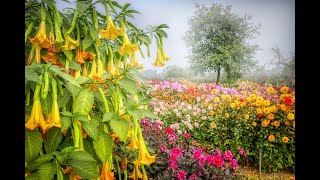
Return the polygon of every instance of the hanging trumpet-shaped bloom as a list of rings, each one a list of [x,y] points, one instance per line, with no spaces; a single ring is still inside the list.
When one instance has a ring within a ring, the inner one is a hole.
[[[162,67],[166,64],[163,63],[163,58],[162,58],[160,49],[157,50],[157,55],[155,63],[151,64],[154,66],[158,67]]]
[[[29,118],[29,119],[25,125],[25,129],[26,128],[30,130],[33,130],[38,127],[42,128],[40,129],[45,129],[46,125],[46,123],[43,116],[42,111],[40,100],[40,89],[41,85],[37,83],[34,95],[34,100],[32,109],[31,114]]]
[[[107,72],[113,74],[111,75],[115,75],[115,68],[113,59],[114,58],[110,59],[109,63],[108,61]]]
[[[53,127],[61,128],[60,114],[58,105],[57,100],[54,100],[52,107],[52,111],[51,112],[48,116],[46,123],[46,127],[47,128],[43,129],[43,133],[45,133],[50,129]]]
[[[118,76],[120,75],[120,73],[119,69],[122,68],[122,64],[120,60],[117,60],[115,74],[113,75]]]
[[[160,48],[161,53],[161,57],[166,61],[169,61],[170,59],[171,58],[167,57],[164,51],[163,47]]]
[[[130,178],[134,180],[138,180],[139,177],[140,179],[143,178],[143,174],[140,172],[139,167],[135,165],[133,169],[133,171],[131,175],[129,175],[129,179]]]
[[[80,49],[79,48],[76,52],[76,55],[75,60],[80,64],[84,64],[85,62]]]
[[[69,34],[65,34],[65,44],[66,45],[60,46],[66,50],[72,50],[78,47],[80,43],[79,39],[77,40],[72,39],[70,35]]]
[[[96,60],[93,60],[90,74],[88,75],[91,79],[93,75],[94,76],[95,75],[96,77],[97,73],[97,69]]]
[[[50,42],[50,41],[47,37],[46,33],[46,29],[45,20],[42,20],[40,23],[39,29],[36,35],[30,42],[33,44],[38,44],[42,47],[40,48],[49,48],[53,43],[54,42]]]
[[[123,39],[122,38],[123,42],[122,47],[121,47],[119,51],[118,51],[120,55],[127,54],[127,55],[131,55],[136,51],[138,50],[138,45],[136,44],[132,45],[134,44],[131,44],[131,43],[126,32],[124,32]]]
[[[129,150],[136,149],[140,148],[139,147],[139,142],[137,138],[133,129],[132,129],[129,131],[130,143],[127,147]]]
[[[80,52],[84,60],[89,59],[89,60],[93,60],[96,55],[96,54],[82,50],[80,50]]]
[[[114,177],[114,172],[111,172],[111,170],[109,162],[108,161],[103,165],[100,176],[100,180],[112,180],[116,179]]]
[[[122,28],[119,28],[115,26],[110,15],[106,15],[108,16],[107,19],[107,28],[104,30],[100,30],[100,34],[102,38],[107,38],[113,40],[117,38],[118,36],[123,35],[124,32]]]
[[[97,68],[97,73],[98,77],[101,77],[104,72],[104,68],[102,67],[104,67],[101,59],[100,58],[96,60],[98,61]]]
[[[83,76],[87,76],[87,69],[85,64],[83,64],[82,70],[82,74]]]
[[[146,146],[143,138],[141,136],[139,139],[139,155],[137,160],[133,162],[136,166],[139,166],[141,164],[149,165],[154,162],[155,162],[156,155],[152,156],[149,154],[146,148]]]
[[[131,56],[130,63],[127,65],[130,67],[136,67],[138,69],[143,69],[144,68],[143,65],[138,62],[137,52],[139,51],[133,52],[135,53]]]

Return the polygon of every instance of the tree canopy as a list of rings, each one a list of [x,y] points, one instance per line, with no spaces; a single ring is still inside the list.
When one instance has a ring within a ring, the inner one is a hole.
[[[258,48],[258,46],[248,42],[248,40],[253,39],[255,34],[259,34],[258,30],[259,26],[250,21],[251,17],[247,15],[241,16],[235,14],[231,12],[231,6],[227,6],[225,7],[219,4],[213,4],[209,7],[196,4],[196,11],[194,16],[189,19],[189,28],[184,38],[189,51],[188,59],[189,59],[190,66],[194,71],[195,74],[205,75],[205,73],[214,71],[217,72],[217,83],[219,83],[220,78],[220,74],[223,70],[227,75],[228,80],[240,78],[242,73],[251,69],[256,66],[256,62],[253,58],[255,52]]]

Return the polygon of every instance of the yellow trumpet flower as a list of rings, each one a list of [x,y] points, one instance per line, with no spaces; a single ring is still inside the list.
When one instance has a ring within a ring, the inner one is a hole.
[[[118,36],[123,35],[124,32],[122,28],[119,28],[115,26],[112,20],[111,16],[108,15],[107,20],[107,28],[104,30],[100,30],[100,34],[102,38],[107,38],[113,40],[117,38]]]
[[[139,147],[139,142],[137,138],[133,129],[132,129],[129,131],[130,143],[126,148],[128,148],[130,150],[134,149],[138,149]]]
[[[100,78],[104,72],[103,63],[101,59],[96,60],[98,61],[97,68],[97,73]]]
[[[46,34],[46,29],[45,20],[42,20],[40,23],[39,29],[36,35],[30,42],[33,44],[38,44],[42,47],[40,48],[50,48],[50,46],[54,43],[52,42],[48,39],[48,38]]]
[[[87,69],[85,64],[84,63],[82,70],[82,74],[83,76],[87,76]]]
[[[47,128],[43,129],[43,133],[45,133],[50,129],[53,127],[61,128],[60,114],[58,105],[57,100],[54,100],[52,107],[52,111],[51,112],[48,116],[46,123],[46,127]]]
[[[115,179],[114,176],[114,172],[111,172],[111,170],[109,162],[108,161],[103,165],[100,176],[100,180],[111,180]]]
[[[120,50],[118,51],[120,55],[127,54],[127,55],[131,55],[136,51],[138,50],[138,45],[136,44],[132,45],[134,44],[131,44],[131,43],[126,32],[125,31],[123,37],[122,41],[123,39],[123,44]]]
[[[155,162],[156,155],[152,156],[149,154],[146,148],[146,146],[143,138],[141,136],[139,139],[139,155],[137,160],[133,162],[136,166],[139,166],[141,164],[149,165],[154,162]]]
[[[133,169],[133,170],[132,174],[128,176],[130,178],[134,180],[138,180],[138,178],[143,178],[143,174],[140,172],[139,167],[135,165]]]
[[[46,123],[43,116],[42,111],[40,100],[39,98],[38,100],[34,101],[32,109],[31,115],[28,121],[25,125],[25,129],[26,128],[30,130],[33,130],[38,127],[40,126],[43,129],[45,129],[46,125]]]
[[[157,53],[157,55],[155,63],[151,64],[154,66],[158,67],[162,67],[166,64],[163,63],[163,59],[161,55],[161,52],[158,48]]]
[[[97,71],[96,60],[93,60],[90,74],[88,75],[91,79],[93,75],[94,76],[95,75],[96,76],[97,75]]]
[[[80,43],[79,39],[77,40],[72,39],[70,35],[69,34],[65,34],[65,44],[66,45],[60,46],[66,50],[72,50],[78,47]]]
[[[120,75],[120,73],[119,69],[122,68],[122,64],[120,60],[117,60],[115,74],[113,75],[118,76]]]
[[[84,64],[85,62],[80,49],[79,49],[75,52],[77,52],[76,55],[75,59],[77,63],[78,62],[80,64]]]
[[[169,61],[170,59],[171,58],[167,57],[164,51],[163,47],[162,46],[160,50],[161,52],[161,56],[165,61]]]
[[[138,62],[137,51],[135,52],[134,53],[131,57],[130,62],[128,65],[130,67],[136,67],[138,69],[144,69],[143,65]]]

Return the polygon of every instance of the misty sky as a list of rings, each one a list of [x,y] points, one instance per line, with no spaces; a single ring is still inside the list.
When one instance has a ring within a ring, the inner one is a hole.
[[[138,27],[144,29],[148,25],[152,25],[167,24],[171,29],[167,29],[168,39],[163,40],[165,53],[171,58],[165,65],[177,65],[185,67],[188,65],[188,61],[186,57],[187,51],[183,37],[188,29],[188,19],[194,14],[195,8],[195,3],[202,4],[210,4],[210,2],[219,3],[225,5],[232,5],[232,12],[241,15],[246,14],[252,16],[252,21],[261,25],[260,31],[260,35],[256,35],[256,39],[251,42],[258,44],[261,50],[257,51],[255,57],[259,62],[260,65],[267,64],[273,56],[271,48],[278,47],[286,53],[295,52],[295,0],[119,0],[118,2],[122,5],[127,2],[132,3],[131,8],[140,12],[142,14],[136,14],[134,19],[130,20]],[[153,67],[152,64],[155,60],[156,56],[156,43],[154,41],[151,47],[151,57],[143,59],[141,58],[138,60],[145,65],[145,70],[150,69],[156,69],[157,71],[161,71],[167,66],[161,67]],[[60,0],[56,0],[58,8],[62,9],[65,7],[75,6],[75,4],[70,5]],[[143,49],[145,53],[146,55],[146,49]]]

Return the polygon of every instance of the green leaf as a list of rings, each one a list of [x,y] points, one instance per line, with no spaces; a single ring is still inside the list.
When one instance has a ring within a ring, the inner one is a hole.
[[[162,28],[169,28],[169,26],[165,24],[162,24],[158,26],[157,29]]]
[[[135,10],[129,10],[125,11],[128,13],[132,13],[141,14],[141,13]]]
[[[150,118],[157,119],[161,119],[159,117],[152,112],[148,110],[144,109],[141,109],[142,115],[143,115]]]
[[[122,8],[123,12],[124,11],[131,5],[130,3],[126,3]]]
[[[89,161],[96,162],[96,161],[88,152],[84,151],[74,151],[70,153],[68,157],[72,159],[70,160],[83,161]]]
[[[64,88],[63,91],[64,91],[64,95],[62,96],[59,92],[57,99],[57,101],[59,109],[66,105],[70,99],[71,96],[69,92]]]
[[[112,76],[112,74],[110,73],[105,73],[101,76],[101,80],[106,80],[107,78],[111,78]]]
[[[112,139],[110,135],[103,132],[100,132],[99,137],[98,135],[97,141],[94,141],[93,143],[95,151],[99,158],[104,164],[106,161],[110,156],[112,152]]]
[[[88,120],[87,116],[80,114],[82,113],[76,112],[75,115],[75,119],[83,122],[89,122],[89,118]]]
[[[97,139],[99,135],[99,131],[97,127],[99,126],[99,122],[97,120],[93,119],[88,122],[83,122],[83,127],[86,132],[87,132],[90,137],[92,137],[94,140],[98,140]]]
[[[93,38],[92,40],[91,36],[87,36],[87,38],[86,36],[84,40],[83,38],[82,45],[83,50],[85,50],[93,44]]]
[[[51,94],[48,94],[46,98],[47,99],[42,99],[42,98],[40,99],[42,110],[45,115],[49,115],[47,114],[51,113],[52,107],[53,102]]]
[[[166,37],[167,39],[167,33],[164,31],[160,29],[158,29],[154,31],[159,35],[163,37]]]
[[[127,136],[128,136],[129,128],[129,123],[126,119],[122,118],[118,118],[120,119],[111,119],[110,124],[111,128],[120,139],[124,142],[126,142]]]
[[[91,26],[90,29],[90,35],[93,41],[98,37],[99,33],[99,31],[93,26]]]
[[[85,76],[79,76],[77,80],[78,83],[81,84],[87,83],[87,82],[91,79]]]
[[[131,23],[127,21],[127,24],[131,27],[136,31],[139,32],[139,29],[136,27]]]
[[[38,74],[35,70],[35,68],[29,66],[32,66],[31,65],[27,66],[25,66],[25,79],[29,80],[30,81],[34,81],[34,82],[42,84],[42,80],[41,82],[40,78]]]
[[[28,162],[32,160],[34,158],[38,156],[41,150],[42,146],[42,137],[40,132],[36,129],[32,131],[31,131],[27,129],[25,131],[25,158],[26,162]]]
[[[142,117],[142,110],[137,108],[133,108],[132,110],[127,109],[128,113],[133,116],[136,120],[140,120]]]
[[[136,82],[133,80],[126,78],[122,78],[122,79],[118,81],[118,84],[122,87],[128,92],[133,95],[137,95],[137,91]]]
[[[96,163],[91,161],[86,161],[72,160],[68,161],[68,162],[71,166],[75,173],[81,176],[82,178],[87,179],[91,179],[98,178],[100,176],[99,173],[98,168]]]
[[[63,52],[59,52],[58,54],[57,52],[57,57],[60,62],[65,66],[66,66],[66,57]]]
[[[35,163],[40,163],[41,164],[45,162],[52,161],[50,160],[54,159],[54,156],[51,154],[46,154],[39,156],[35,161]]]
[[[60,119],[61,123],[61,130],[60,131],[62,132],[69,128],[71,124],[71,120],[70,117],[63,117]]]
[[[102,122],[106,122],[111,120],[112,119],[117,119],[117,114],[113,112],[107,112],[103,115],[103,119]]]
[[[68,61],[69,60],[70,62],[73,61],[73,55],[72,50],[65,50],[61,49],[62,51],[65,55]]]
[[[44,141],[44,144],[45,150],[47,154],[55,151],[62,139],[62,135],[60,131],[60,128],[52,127],[54,128],[52,128],[45,134],[46,138]]]
[[[81,90],[73,103],[73,113],[79,112],[80,113],[84,115],[87,115],[92,108],[93,106],[94,100],[94,96],[93,91],[86,88],[85,88]]]
[[[38,171],[34,172],[28,175],[25,179],[26,180],[39,180],[38,172],[36,172]]]
[[[64,112],[60,112],[60,114],[66,117],[74,117],[74,114],[72,112],[66,111],[62,111]]]
[[[62,78],[66,80],[70,83],[80,88],[80,86],[76,80],[70,75],[61,71],[62,69],[57,66],[53,65],[50,67],[50,71],[51,70],[56,73]]]
[[[66,89],[71,93],[73,97],[76,97],[78,94],[81,88],[78,87],[68,82],[65,84]]]
[[[150,44],[151,44],[152,41],[151,40],[147,35],[141,34],[138,36],[138,40],[139,39],[145,43]]]
[[[70,69],[77,70],[81,70],[81,68],[80,64],[75,61],[71,61],[69,67]]]
[[[79,14],[78,15],[79,17],[83,15],[88,9],[91,5],[92,4],[85,1],[77,1],[76,8],[76,12],[77,10]]]
[[[71,2],[67,0],[61,0],[70,4],[71,4]]]
[[[83,142],[84,150],[90,154],[91,156],[95,158],[98,163],[99,159],[99,158],[96,153],[94,149],[92,139],[88,138],[84,139],[83,138]]]
[[[47,164],[42,164],[39,168],[38,172],[39,178],[39,180],[52,180],[55,174],[56,174],[56,170],[57,166],[55,164],[51,163],[45,163]]]
[[[137,103],[140,105],[147,105],[153,102],[152,99],[148,98],[145,98],[141,100]]]

